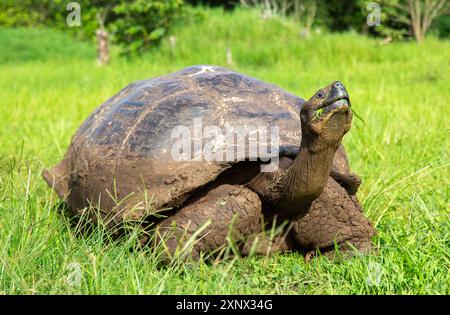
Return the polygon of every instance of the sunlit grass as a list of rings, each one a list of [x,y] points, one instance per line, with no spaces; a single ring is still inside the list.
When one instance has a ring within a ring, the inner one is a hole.
[[[314,34],[308,39],[299,38],[293,26],[276,20],[262,21],[255,12],[241,11],[224,14],[220,11],[209,11],[203,21],[180,26],[173,33],[178,43],[173,54],[168,42],[144,55],[127,60],[116,58],[105,69],[95,66],[95,45],[76,42],[67,36],[46,30],[0,30],[0,293],[107,293],[147,294],[152,293],[337,293],[449,294],[450,233],[449,206],[449,155],[450,43],[430,38],[420,46],[412,42],[381,45],[375,40],[352,34]],[[40,177],[41,169],[60,160],[76,129],[93,109],[130,82],[163,74],[193,64],[209,64],[226,65],[226,48],[232,49],[234,69],[276,84],[306,99],[320,88],[338,79],[346,85],[354,108],[364,121],[356,119],[344,142],[354,171],[364,179],[358,194],[367,215],[376,226],[378,233],[374,239],[379,255],[363,256],[331,262],[324,256],[305,263],[300,254],[278,254],[268,259],[261,257],[231,260],[216,264],[201,262],[197,265],[179,263],[167,268],[156,268],[157,258],[151,250],[130,251],[131,242],[105,243],[97,233],[83,238],[75,236],[67,221],[57,210],[59,202]],[[71,263],[79,264],[82,272],[81,286],[71,286],[67,279],[73,271]],[[380,281],[368,281],[375,271]]]

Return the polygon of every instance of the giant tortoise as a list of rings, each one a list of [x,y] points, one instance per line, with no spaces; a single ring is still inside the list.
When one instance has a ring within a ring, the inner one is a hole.
[[[131,83],[96,109],[78,129],[62,161],[52,168],[43,172],[44,179],[68,205],[72,214],[87,214],[94,220],[106,222],[111,231],[127,222],[138,222],[139,226],[154,233],[153,242],[164,242],[169,258],[186,242],[193,239],[190,257],[212,252],[224,247],[230,240],[230,235],[236,239],[237,248],[244,254],[252,250],[263,253],[269,243],[271,252],[285,250],[312,251],[318,249],[326,251],[338,246],[343,250],[359,249],[366,252],[370,247],[370,239],[374,232],[355,195],[361,181],[351,170],[341,140],[350,129],[352,118],[349,96],[342,82],[336,81],[319,90],[306,102],[276,86],[219,66],[198,65],[189,67],[167,75]],[[272,226],[283,226],[281,236],[268,240],[254,236]]]

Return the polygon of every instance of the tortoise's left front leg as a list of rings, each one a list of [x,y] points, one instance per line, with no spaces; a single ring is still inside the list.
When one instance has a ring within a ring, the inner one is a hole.
[[[295,220],[291,232],[291,234],[300,247],[307,250],[311,250],[320,249],[324,251],[330,250],[334,250],[334,244],[338,245],[341,251],[352,251],[355,247],[358,251],[365,252],[370,251],[371,245],[371,237],[376,233],[371,224],[361,211],[361,206],[354,195],[349,195],[345,189],[330,177],[326,186],[322,193],[312,204],[308,212],[303,216]]]

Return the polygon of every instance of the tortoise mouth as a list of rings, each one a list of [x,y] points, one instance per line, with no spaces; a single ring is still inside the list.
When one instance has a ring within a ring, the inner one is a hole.
[[[324,106],[327,108],[333,109],[338,108],[346,108],[350,107],[350,103],[348,98],[344,97],[330,103]]]
[[[340,94],[334,97],[330,97],[323,102],[316,110],[322,108],[335,105],[343,105],[345,102],[347,106],[350,106],[350,102],[348,94],[344,93],[346,94]]]
[[[340,97],[331,99],[330,100],[326,100],[322,105],[315,109],[316,114],[316,118],[326,116],[328,116],[328,114],[332,114],[343,111],[347,112],[350,107],[350,102],[348,96],[345,96],[345,95]]]

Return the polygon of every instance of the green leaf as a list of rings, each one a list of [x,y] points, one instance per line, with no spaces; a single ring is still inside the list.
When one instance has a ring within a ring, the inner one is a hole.
[[[320,108],[315,111],[315,117],[311,120],[313,121],[315,120],[323,114],[324,108]]]

